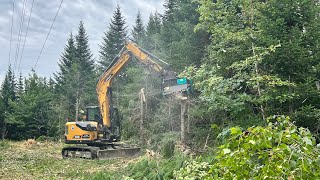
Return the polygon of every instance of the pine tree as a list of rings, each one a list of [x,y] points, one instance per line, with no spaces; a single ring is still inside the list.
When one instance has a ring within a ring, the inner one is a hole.
[[[118,4],[116,9],[113,14],[113,18],[111,20],[108,31],[104,33],[103,41],[101,45],[100,46],[100,59],[99,63],[103,69],[106,69],[119,52],[122,48],[123,47],[126,40],[127,34],[127,28],[125,25],[125,20],[122,14],[119,4]]]
[[[161,36],[161,47],[162,47],[164,52],[165,52],[164,56],[167,61],[171,64],[175,64],[175,67],[178,67],[176,62],[175,53],[173,50],[175,46],[174,42],[180,41],[183,35],[179,26],[178,25],[178,20],[177,16],[178,12],[178,1],[176,0],[166,0],[164,5],[165,9],[164,15],[162,17],[163,25],[162,23]]]
[[[165,2],[163,6],[164,6],[165,10],[163,17],[163,20],[164,24],[169,23],[173,23],[175,19],[176,9],[177,11],[177,5],[178,1],[176,0],[165,0]]]
[[[36,138],[42,135],[48,135],[48,130],[50,125],[50,121],[55,119],[56,116],[51,116],[56,113],[52,113],[52,94],[49,89],[45,78],[42,78],[37,75],[33,69],[31,73],[25,82],[25,91],[20,97],[17,101],[8,103],[12,106],[12,111],[7,114],[9,128],[8,129],[8,138],[16,140],[26,138]]]
[[[72,88],[73,87],[69,87],[69,84],[74,82],[73,77],[71,70],[73,65],[78,62],[76,48],[76,46],[74,37],[71,32],[70,35],[67,41],[67,43],[65,47],[59,62],[59,70],[55,75],[54,73],[55,82],[56,80],[55,90],[58,94],[58,100],[60,101],[55,102],[59,105],[60,114],[65,114],[65,116],[69,119],[74,118],[75,114],[75,109],[74,105],[75,103],[74,92]]]
[[[141,18],[141,13],[142,12],[138,11],[135,22],[135,25],[133,26],[132,35],[133,39],[139,46],[143,46],[143,45],[145,38],[145,30],[143,25],[142,16]]]
[[[80,23],[77,36],[76,37],[76,52],[77,68],[79,69],[78,82],[77,90],[78,90],[76,94],[78,95],[77,100],[80,101],[80,96],[82,100],[82,103],[77,103],[82,106],[82,107],[87,105],[96,101],[96,97],[94,96],[96,79],[96,75],[94,72],[94,61],[92,57],[93,56],[89,46],[88,34],[87,36],[82,20]]]
[[[49,80],[49,84],[51,87],[54,83],[55,88],[58,93],[58,102],[56,102],[57,107],[60,114],[63,114],[64,119],[74,120],[76,116],[76,113],[79,109],[84,107],[89,104],[94,104],[96,100],[95,93],[95,89],[96,75],[94,71],[94,62],[92,53],[89,46],[89,39],[86,33],[83,22],[80,21],[78,30],[77,34],[74,39],[71,33],[68,39],[67,44],[61,57],[59,65],[59,72],[55,76],[56,83],[50,82]]]
[[[146,39],[145,43],[144,48],[156,54],[158,54],[158,53],[160,49],[160,38],[161,24],[161,20],[160,16],[158,12],[155,12],[153,15],[151,12],[146,28]]]
[[[64,51],[59,61],[59,65],[58,63],[59,68],[59,72],[56,73],[58,74],[54,74],[55,80],[60,87],[64,83],[66,74],[70,71],[72,65],[76,60],[76,49],[73,35],[70,32],[70,35],[67,41],[67,43],[64,49]]]
[[[20,73],[17,86],[17,96],[19,97],[23,94],[24,90],[24,86],[22,73]]]
[[[80,22],[77,36],[76,37],[76,59],[84,73],[85,72],[87,72],[87,74],[83,74],[83,76],[91,75],[94,69],[94,61],[92,57],[93,57],[91,50],[90,51],[88,36],[86,33],[83,22],[81,20]]]
[[[1,135],[3,140],[7,132],[7,126],[8,120],[6,117],[7,114],[11,112],[12,112],[12,107],[10,103],[16,100],[16,88],[15,77],[11,67],[10,65],[9,67],[5,77],[4,81],[1,87],[1,110],[2,108],[0,118]]]

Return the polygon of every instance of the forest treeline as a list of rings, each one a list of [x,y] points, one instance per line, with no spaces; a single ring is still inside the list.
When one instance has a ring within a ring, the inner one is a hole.
[[[59,137],[63,134],[65,121],[76,119],[81,111],[88,105],[96,105],[95,84],[100,74],[120,51],[126,40],[131,40],[171,64],[173,68],[182,75],[193,79],[196,92],[188,101],[187,124],[187,142],[191,145],[203,144],[209,136],[209,144],[215,142],[215,138],[224,128],[238,125],[244,128],[253,125],[265,125],[267,117],[275,115],[289,115],[297,126],[307,127],[317,138],[320,125],[319,120],[320,115],[319,96],[320,85],[319,81],[320,63],[319,42],[320,38],[319,3],[313,0],[281,1],[217,1],[201,0],[197,1],[185,0],[166,0],[164,4],[165,9],[163,14],[156,12],[150,14],[148,21],[144,23],[141,17],[142,11],[137,12],[136,20],[133,27],[129,28],[118,4],[101,40],[99,57],[94,59],[88,43],[90,37],[85,30],[85,22],[80,22],[78,30],[74,35],[71,31],[59,61],[59,70],[50,78],[40,77],[33,69],[26,78],[16,73],[9,67],[1,87],[0,110],[0,123],[2,138],[15,139],[36,138],[40,136]],[[145,104],[145,142],[150,144],[167,139],[176,139],[180,129],[180,102],[172,97],[162,98],[160,90],[159,77],[135,61],[131,61],[123,72],[119,74],[114,83],[115,104],[119,107],[122,113],[123,134],[125,138],[139,137],[139,90],[145,87],[147,100]]]
[[[300,176],[292,169],[293,177],[312,177],[315,165],[314,151],[315,138],[319,141],[320,115],[320,37],[319,0],[284,0],[280,1],[230,0],[165,0],[163,14],[156,12],[150,14],[148,21],[144,23],[141,17],[142,11],[137,12],[135,25],[130,29],[118,5],[100,43],[99,57],[94,59],[88,43],[90,36],[85,31],[85,22],[80,22],[78,31],[75,35],[71,33],[66,42],[65,48],[59,60],[59,69],[52,78],[40,77],[33,69],[27,78],[14,73],[10,65],[1,88],[0,109],[0,123],[2,138],[15,139],[35,138],[42,136],[59,138],[63,134],[65,121],[76,119],[81,111],[88,105],[96,105],[95,84],[101,72],[107,67],[122,48],[126,40],[130,39],[167,62],[181,75],[193,79],[195,92],[187,101],[186,126],[187,137],[185,143],[191,147],[205,149],[225,142],[212,165],[194,162],[177,172],[176,176],[183,176],[200,167],[210,173],[225,174],[232,179],[252,177],[266,179],[261,174],[278,175],[282,173],[290,179],[287,172],[292,168],[302,168]],[[133,59],[114,81],[113,87],[115,104],[122,114],[123,138],[139,141],[139,134],[143,133],[144,144],[157,150],[167,143],[179,139],[180,125],[180,101],[172,97],[162,97],[159,77]],[[226,156],[231,154],[237,157],[245,157],[255,163],[267,161],[273,153],[266,151],[274,146],[281,150],[281,156],[273,159],[274,164],[268,164],[267,170],[258,165],[254,172],[252,166],[246,169],[239,166],[235,167],[237,158]],[[140,105],[139,94],[141,88],[145,88],[146,100],[143,107],[145,111],[144,132],[139,132]],[[242,135],[242,131],[249,127],[249,133],[243,137],[241,142],[236,142]],[[246,154],[248,148],[261,156],[253,156]],[[271,143],[255,143],[263,138]],[[227,135],[231,135],[230,141],[226,141]],[[240,172],[245,173],[238,176],[233,175]],[[313,135],[306,129],[297,127],[307,127]],[[290,164],[293,158],[296,164]],[[247,149],[240,152],[239,148]],[[300,151],[294,151],[297,146]]]

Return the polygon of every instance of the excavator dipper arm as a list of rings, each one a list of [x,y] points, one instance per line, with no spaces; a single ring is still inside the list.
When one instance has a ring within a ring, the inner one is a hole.
[[[163,66],[168,66],[168,64],[151,54],[140,48],[134,43],[128,42],[120,52],[119,55],[115,58],[111,64],[100,77],[96,87],[96,90],[98,97],[99,106],[102,117],[103,126],[109,128],[113,125],[111,125],[112,104],[112,93],[111,86],[113,78],[119,73],[122,69],[130,60],[132,56],[136,58],[139,62],[149,66],[152,69],[162,74],[166,73],[166,72],[159,63],[155,62],[158,61],[165,65]]]

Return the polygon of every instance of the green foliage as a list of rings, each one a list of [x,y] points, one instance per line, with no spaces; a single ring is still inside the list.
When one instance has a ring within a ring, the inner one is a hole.
[[[4,139],[7,132],[7,124],[8,120],[6,117],[8,113],[12,113],[12,107],[10,102],[11,102],[15,101],[17,97],[16,94],[16,84],[14,72],[12,70],[11,66],[9,66],[3,83],[1,86],[0,95],[0,124],[1,128],[0,130],[1,134],[1,138]]]
[[[3,150],[4,149],[8,149],[10,146],[9,142],[5,140],[1,140],[0,143],[0,149]]]
[[[80,109],[84,109],[88,105],[95,104],[96,100],[96,97],[93,92],[95,91],[95,85],[97,76],[94,71],[95,68],[91,50],[90,51],[88,36],[86,33],[83,22],[80,21],[77,35],[75,37],[71,34],[67,41],[67,43],[60,59],[59,66],[59,71],[55,75],[55,83],[51,82],[52,89],[56,94],[56,98],[54,101],[54,110],[60,115],[52,123],[56,125],[52,127],[50,131],[52,132],[56,131],[55,135],[62,134],[61,129],[63,129],[63,123],[65,119],[72,120],[76,120],[76,111]]]
[[[24,93],[20,95],[19,100],[10,102],[10,106],[12,107],[12,111],[5,116],[7,117],[8,133],[7,137],[11,139],[17,139],[38,137],[42,135],[48,135],[49,128],[52,124],[50,122],[54,117],[51,116],[52,108],[51,106],[52,102],[52,92],[49,90],[45,79],[38,77],[34,71],[33,71],[25,81],[25,88]]]
[[[169,179],[173,179],[174,177],[174,171],[179,169],[184,166],[184,162],[189,158],[181,155],[177,155],[169,159],[161,159],[157,160],[151,159],[152,160],[144,159],[143,159],[138,162],[133,164],[129,164],[127,168],[125,169],[128,169],[128,173],[124,173],[128,178],[137,179],[156,179],[160,180]]]
[[[210,163],[204,162],[190,161],[192,162],[187,162],[184,167],[179,170],[174,172],[174,175],[176,179],[197,179],[204,179],[209,176],[208,170],[213,166],[208,164]]]
[[[101,50],[100,51],[100,60],[99,62],[102,67],[103,70],[107,68],[112,61],[120,51],[124,45],[125,41],[127,37],[127,28],[125,25],[126,23],[121,11],[120,5],[118,4],[116,9],[113,14],[113,18],[111,19],[111,23],[109,24],[109,28],[104,34],[103,41],[101,45],[100,46]]]
[[[293,120],[295,120],[297,125],[300,126],[308,128],[316,137],[318,141],[320,137],[319,135],[320,121],[319,122],[320,116],[320,110],[317,108],[311,105],[307,105],[309,106],[304,106],[295,112],[294,115]]]
[[[145,45],[144,44],[145,38],[145,31],[141,15],[141,13],[142,12],[138,11],[135,22],[135,26],[134,24],[133,29],[131,33],[133,37],[134,42],[135,42],[141,46]]]
[[[319,169],[319,160],[320,154],[318,149],[315,145],[315,141],[308,129],[303,128],[299,128],[290,122],[288,117],[279,116],[279,117],[270,118],[268,124],[265,128],[260,126],[248,128],[244,133],[239,127],[230,128],[230,132],[229,141],[220,146],[216,156],[215,155],[213,165],[209,171],[211,177],[215,179],[286,179],[290,178],[305,179],[316,179],[320,177],[317,169]]]
[[[162,151],[161,151],[164,158],[169,158],[173,156],[174,154],[175,145],[175,141],[171,140],[166,142],[165,142],[162,147]]]

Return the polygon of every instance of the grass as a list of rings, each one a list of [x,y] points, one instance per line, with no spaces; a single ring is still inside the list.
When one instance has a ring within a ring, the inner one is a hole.
[[[33,144],[27,144],[24,142],[20,142],[0,141],[0,179],[100,179],[99,176],[103,175],[104,179],[109,176],[111,180],[114,177],[119,177],[122,170],[126,167],[128,163],[137,161],[141,158],[129,159],[98,160],[76,159],[62,159],[61,155],[62,143],[48,143],[48,142]]]
[[[102,179],[160,179],[173,179],[173,170],[179,170],[184,164],[184,162],[190,158],[179,153],[168,159],[164,159],[160,157],[151,158],[146,156],[141,156],[136,158],[126,159],[99,160],[77,159],[63,159],[61,156],[61,150],[64,145],[63,143],[51,143],[47,142],[32,144],[28,144],[25,142],[0,141],[0,179],[81,179],[93,179],[97,180]]]

